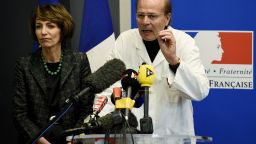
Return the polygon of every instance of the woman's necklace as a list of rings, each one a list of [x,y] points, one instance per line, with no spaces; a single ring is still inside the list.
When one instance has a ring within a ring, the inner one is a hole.
[[[60,71],[62,67],[63,56],[62,52],[61,55],[60,60],[57,70],[53,72],[54,71],[51,71],[48,67],[45,59],[43,55],[43,53],[41,53],[41,57],[43,62],[44,67],[47,73],[51,75],[57,75]]]

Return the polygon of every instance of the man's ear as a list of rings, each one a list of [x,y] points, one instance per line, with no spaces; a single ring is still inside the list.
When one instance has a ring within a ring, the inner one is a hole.
[[[168,13],[166,16],[168,20],[168,23],[166,23],[167,28],[169,25],[170,25],[172,16],[171,13]]]

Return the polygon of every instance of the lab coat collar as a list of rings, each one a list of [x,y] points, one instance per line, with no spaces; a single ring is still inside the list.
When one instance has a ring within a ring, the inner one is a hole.
[[[153,64],[151,61],[145,46],[143,42],[142,38],[139,34],[139,32],[137,33],[139,38],[137,40],[135,44],[137,49],[136,48],[137,52],[144,62],[146,62],[146,63],[151,65],[155,67],[156,66],[160,64],[161,62],[165,60],[165,58],[162,53],[160,49],[153,62]]]

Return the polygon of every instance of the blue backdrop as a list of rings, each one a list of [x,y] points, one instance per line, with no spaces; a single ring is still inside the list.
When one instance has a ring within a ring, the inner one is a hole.
[[[200,135],[213,136],[213,144],[251,144],[255,143],[256,129],[256,93],[255,89],[251,90],[214,89],[211,89],[208,97],[204,100],[200,102],[193,102],[194,108],[195,127],[196,135]],[[253,31],[253,41],[255,41],[256,19],[256,1],[250,0],[198,0],[194,1],[188,0],[172,0],[173,4],[172,25],[175,28],[183,30],[219,30],[228,31],[232,30],[239,31]],[[132,0],[132,27],[137,27],[135,16],[135,0]],[[253,65],[255,62],[255,59],[253,59]],[[253,55],[255,55],[255,51],[253,51]],[[255,68],[254,64],[253,69]],[[253,78],[254,82],[255,78]]]

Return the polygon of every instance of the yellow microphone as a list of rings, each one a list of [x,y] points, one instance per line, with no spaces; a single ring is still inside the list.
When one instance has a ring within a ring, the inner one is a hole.
[[[145,63],[143,63],[139,68],[138,77],[139,78],[137,78],[142,87],[146,86],[149,87],[153,84],[154,81],[156,76],[155,75],[154,71],[154,67]]]
[[[145,63],[144,63],[139,67],[138,76],[138,80],[141,85],[141,87],[145,90],[143,91],[144,105],[144,116],[141,120],[140,118],[140,125],[141,133],[152,134],[153,132],[153,123],[151,117],[150,118],[148,114],[149,104],[149,88],[153,83],[155,79],[154,67]]]
[[[135,101],[130,98],[121,98],[123,99],[116,100],[115,107],[117,109],[124,109],[128,108],[128,109],[132,110],[132,109],[134,105]]]

